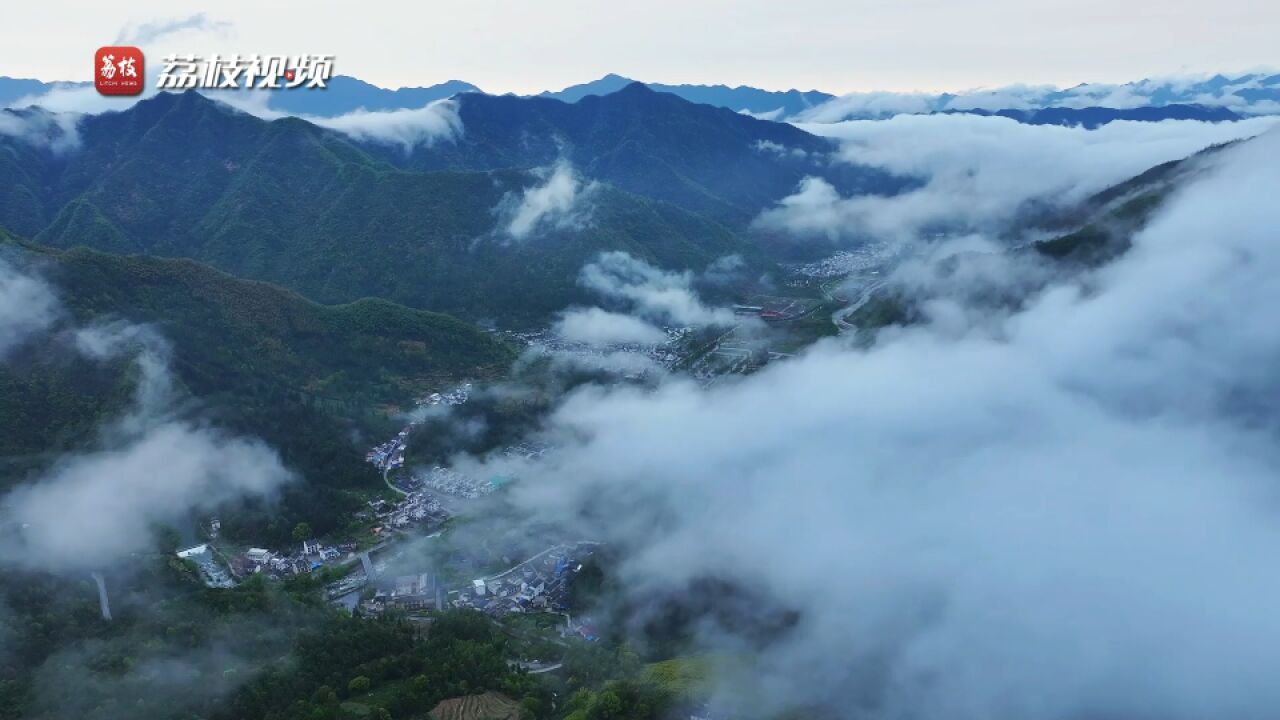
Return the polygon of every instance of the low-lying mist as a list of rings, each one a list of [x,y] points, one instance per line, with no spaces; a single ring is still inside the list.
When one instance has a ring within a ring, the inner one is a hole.
[[[628,549],[615,571],[628,598],[680,597],[712,578],[752,591],[762,612],[795,611],[788,630],[761,642],[723,623],[707,625],[698,638],[703,649],[752,654],[754,692],[727,682],[720,703],[748,716],[816,706],[844,717],[1263,717],[1280,699],[1269,669],[1280,663],[1280,622],[1269,603],[1280,587],[1274,556],[1280,551],[1276,393],[1280,329],[1264,311],[1280,302],[1280,211],[1271,197],[1280,183],[1280,135],[1273,132],[1219,153],[1209,169],[1169,199],[1123,257],[1097,270],[1038,283],[1015,309],[967,323],[963,293],[930,297],[931,311],[920,326],[886,331],[870,349],[828,339],[798,358],[708,390],[673,375],[657,389],[579,387],[544,427],[553,449],[519,469],[512,500],[537,518]],[[949,261],[976,262],[1002,250],[975,243]],[[1018,263],[987,262],[978,275],[1020,271]]]

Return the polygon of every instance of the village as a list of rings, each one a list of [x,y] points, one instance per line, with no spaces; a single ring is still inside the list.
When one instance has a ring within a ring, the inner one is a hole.
[[[326,545],[316,540],[305,540],[289,551],[274,551],[264,548],[249,548],[242,553],[223,558],[212,542],[177,551],[177,557],[195,563],[205,584],[211,587],[229,587],[251,576],[262,575],[276,581],[329,568],[343,575],[326,586],[326,593],[333,603],[374,615],[392,610],[417,611],[426,609],[473,608],[494,616],[530,612],[565,612],[569,581],[581,569],[583,560],[592,555],[598,543],[587,541],[554,545],[501,572],[448,588],[435,572],[391,576],[388,572],[388,563],[373,556],[391,550],[396,538],[388,532],[383,542],[361,552],[354,543]],[[416,527],[426,529],[441,523],[449,516],[421,495],[396,503],[374,502],[369,509],[388,525],[408,529],[402,519],[414,520],[421,511]],[[437,530],[427,538],[438,536],[443,530]]]
[[[385,472],[403,467],[405,460],[404,455],[412,428],[420,424],[420,420],[413,419],[392,439],[373,448],[366,454],[366,461]],[[469,400],[472,384],[466,383],[446,393],[433,393],[417,400],[415,404],[419,409],[437,406],[454,406],[464,404]]]
[[[331,603],[372,616],[391,611],[417,612],[436,609],[472,608],[494,616],[542,611],[566,616],[565,631],[594,636],[591,626],[569,621],[567,599],[569,584],[598,544],[590,541],[554,545],[505,570],[468,581],[458,581],[457,573],[475,565],[467,560],[454,567],[452,587],[439,571],[391,574],[390,565],[403,569],[407,540],[437,537],[444,533],[452,515],[441,499],[475,500],[502,487],[507,478],[478,479],[443,465],[390,476],[403,465],[413,421],[393,438],[371,449],[365,458],[383,473],[388,485],[398,495],[370,499],[355,517],[368,525],[369,542],[326,543],[318,539],[305,539],[285,550],[251,547],[233,553],[217,543],[221,523],[214,517],[206,525],[207,542],[177,551],[177,558],[194,564],[203,582],[210,587],[230,587],[257,574],[277,581],[298,575],[327,572],[326,594]],[[468,401],[472,386],[468,383],[446,393],[434,393],[418,401],[418,406],[459,405]],[[537,460],[547,451],[547,446],[529,440],[503,448],[495,454],[510,459]]]

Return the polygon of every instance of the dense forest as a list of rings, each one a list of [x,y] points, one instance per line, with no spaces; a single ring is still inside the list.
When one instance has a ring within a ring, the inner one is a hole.
[[[587,295],[576,281],[580,267],[601,251],[620,250],[667,268],[701,269],[720,256],[739,253],[761,271],[770,266],[739,233],[711,217],[586,176],[576,182],[582,210],[540,225],[536,237],[514,238],[503,233],[503,207],[517,206],[525,191],[547,180],[536,169],[545,158],[511,158],[511,163],[480,170],[420,170],[393,166],[383,147],[363,147],[338,134],[294,118],[266,122],[193,93],[158,95],[122,112],[88,116],[79,125],[80,150],[66,155],[38,151],[0,135],[0,225],[47,245],[63,248],[86,246],[113,253],[192,258],[241,277],[277,283],[324,303],[344,303],[368,297],[510,325],[538,322]],[[748,147],[750,136],[735,150],[759,172],[778,163]],[[826,142],[788,128],[816,144]],[[699,113],[716,110],[684,103]]]

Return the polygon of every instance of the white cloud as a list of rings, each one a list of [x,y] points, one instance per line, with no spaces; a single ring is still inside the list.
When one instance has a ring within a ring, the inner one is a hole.
[[[60,112],[49,112],[42,109],[33,109],[16,112],[0,109],[0,134],[16,138],[32,146],[45,147],[56,153],[61,153],[77,148],[80,141],[77,126],[80,117],[74,113]]]
[[[739,113],[745,115],[758,119],[772,121],[778,121],[785,115],[785,108],[780,107],[772,110],[760,112],[753,112],[745,108],[738,110]]]
[[[359,141],[401,146],[407,153],[418,147],[430,147],[439,142],[452,142],[462,137],[465,132],[458,111],[458,104],[453,98],[434,101],[421,108],[383,111],[369,111],[361,109],[342,115],[327,117],[304,115],[292,115],[269,107],[270,94],[266,92],[239,90],[235,91],[208,91],[205,96],[260,118],[272,121],[284,117],[297,117],[313,124],[339,132]]]
[[[1243,89],[1278,88],[1280,83],[1265,86],[1260,79],[1271,71],[1260,70],[1253,73],[1245,73],[1220,84],[1207,74],[1151,78],[1125,84],[1103,83],[1087,83],[1064,89],[1047,86],[1013,85],[991,89],[981,88],[946,94],[933,94],[906,92],[876,92],[852,93],[835,98],[802,113],[796,118],[804,122],[828,123],[854,119],[880,119],[899,114],[919,114],[948,111],[1020,109],[1025,110],[1049,107],[1102,107],[1122,109],[1173,104],[1224,105],[1246,114],[1275,114],[1280,106],[1275,100],[1264,99],[1247,100],[1236,92]]]
[[[99,448],[63,456],[45,471],[0,498],[0,529],[4,530],[0,561],[51,570],[102,568],[133,553],[147,550],[153,523],[182,523],[192,511],[214,509],[221,503],[240,497],[268,495],[292,477],[273,450],[256,440],[232,436],[219,430],[176,417],[167,343],[148,327],[119,322],[77,329],[70,334],[75,351],[98,361],[131,356],[137,368],[132,407],[100,428]],[[51,327],[58,312],[57,300],[48,285],[0,261],[0,352]]]
[[[1074,89],[1069,96],[1057,103],[1063,107],[1083,108],[1088,107],[1100,107],[1124,109],[1146,106],[1150,103],[1150,97],[1141,93],[1132,85],[1086,85]]]
[[[1163,162],[1184,157],[1210,145],[1255,135],[1276,124],[1274,118],[1260,118],[1234,123],[1170,121],[1155,123],[1113,122],[1095,130],[1021,124],[1005,118],[964,115],[903,115],[888,120],[802,125],[803,129],[840,140],[840,160],[882,168],[896,174],[918,177],[925,181],[921,187],[890,197],[868,196],[841,197],[832,186],[819,178],[807,178],[792,195],[758,218],[762,227],[824,237],[869,235],[908,239],[929,228],[943,225],[950,231],[994,230],[1010,219],[1025,202],[1035,199],[1054,204],[1070,204]]]
[[[970,110],[1027,109],[1040,106],[1041,98],[1055,90],[1052,86],[1037,86],[1014,85],[1001,88],[993,89],[971,90],[957,95],[946,104],[946,109],[963,111]]]
[[[590,222],[591,200],[599,185],[595,181],[585,182],[567,160],[560,160],[554,165],[536,170],[534,175],[540,181],[518,193],[507,193],[495,210],[502,230],[508,236],[516,240],[523,240],[543,229],[575,229],[584,227]]]
[[[91,84],[69,84],[57,85],[40,94],[25,96],[11,103],[9,107],[16,108],[38,107],[53,113],[92,114],[126,110],[141,100],[154,96],[154,73],[150,73],[143,94],[135,96],[104,96],[97,92]]]
[[[798,612],[794,625],[765,641],[736,635],[734,626],[702,633],[702,641],[740,650],[755,663],[752,685],[729,692],[760,714],[802,707],[858,718],[1267,717],[1280,699],[1269,669],[1280,663],[1280,620],[1270,602],[1280,591],[1280,507],[1276,488],[1280,329],[1266,314],[1248,311],[1280,304],[1279,206],[1271,200],[1280,184],[1280,134],[1273,133],[1225,153],[1138,236],[1130,254],[1094,274],[1052,285],[1000,322],[959,335],[924,325],[859,352],[834,343],[712,391],[675,380],[654,391],[592,389],[577,393],[556,415],[550,431],[561,445],[521,471],[516,502],[626,548],[619,587],[645,603],[684,589],[693,578],[714,576]]]
[[[789,148],[784,145],[774,142],[766,140],[759,140],[752,144],[752,149],[758,152],[772,154],[782,157],[790,157],[801,159],[808,157],[809,153],[803,149],[797,148]]]
[[[204,13],[197,13],[186,17],[177,19],[151,22],[134,25],[126,25],[117,36],[113,44],[142,46],[151,45],[172,35],[185,32],[228,34],[234,26],[231,22],[212,20]]]
[[[360,110],[330,118],[300,116],[310,122],[340,132],[360,141],[368,141],[402,146],[407,152],[417,147],[430,147],[436,143],[455,141],[463,135],[463,126],[459,115],[457,102],[450,98],[433,102],[421,108],[380,112]]]
[[[642,353],[629,351],[624,349],[607,349],[589,352],[559,349],[535,348],[522,355],[520,362],[525,364],[544,360],[549,362],[549,367],[556,372],[601,372],[613,375],[640,377],[659,377],[665,375],[666,369],[652,358]]]
[[[838,97],[802,112],[796,118],[799,122],[816,123],[833,123],[848,119],[877,118],[889,117],[900,114],[912,114],[927,113],[939,109],[939,103],[934,96],[918,93],[872,92],[868,93],[856,93]]]
[[[611,312],[598,308],[576,308],[566,311],[553,327],[554,332],[567,341],[597,346],[623,344],[653,345],[665,342],[667,338],[664,331],[645,321],[629,315]]]
[[[580,274],[580,281],[583,286],[605,297],[630,303],[637,315],[671,325],[691,326],[710,325],[729,325],[742,320],[726,308],[712,308],[703,303],[692,288],[692,273],[666,271],[655,267],[624,252],[615,251],[603,253],[593,262],[584,267]]]
[[[782,199],[777,206],[764,212],[756,221],[756,225],[763,228],[785,231],[800,236],[820,236],[835,239],[848,230],[855,229],[855,224],[848,214],[848,203],[831,184],[822,178],[810,176],[802,180],[795,193]]]
[[[202,93],[205,97],[266,120],[295,117],[344,134],[358,141],[402,146],[406,152],[418,147],[430,147],[439,142],[453,142],[465,133],[456,101],[449,99],[435,101],[421,108],[371,112],[360,110],[333,117],[293,115],[269,108],[270,92],[255,90],[209,90]],[[157,96],[155,72],[149,72],[146,91],[137,96],[102,96],[90,85],[68,85],[55,87],[41,94],[23,97],[11,104],[13,108],[38,107],[49,112],[48,118],[59,123],[73,141],[65,147],[74,147],[79,138],[73,132],[80,115],[124,111],[141,101]],[[15,128],[34,138],[30,123],[21,125],[6,120],[6,115],[0,114],[0,134],[19,134]]]
[[[275,452],[262,443],[174,421],[161,425],[121,447],[66,458],[47,474],[12,492],[0,502],[6,520],[23,524],[20,543],[7,549],[15,555],[10,560],[45,568],[100,568],[149,546],[152,523],[182,522],[193,510],[212,510],[222,503],[239,497],[267,495],[290,478]]]
[[[58,300],[52,289],[44,282],[20,271],[3,258],[0,258],[0,361],[31,337],[46,330],[54,324],[59,312]]]

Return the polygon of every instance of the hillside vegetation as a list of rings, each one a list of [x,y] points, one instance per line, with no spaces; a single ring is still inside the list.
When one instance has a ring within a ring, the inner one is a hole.
[[[564,156],[591,178],[607,181],[629,192],[660,200],[742,230],[761,211],[794,192],[804,176],[821,176],[845,194],[894,193],[907,182],[876,169],[827,161],[836,144],[787,124],[761,120],[724,108],[692,103],[672,94],[653,90],[634,82],[609,95],[584,97],[571,104],[548,98],[524,98],[468,93],[456,98],[465,133],[456,141],[418,149],[407,159],[396,153],[386,154],[387,160],[414,169],[488,170],[546,164]]]
[[[122,112],[85,116],[78,125],[79,147],[57,153],[14,138],[0,137],[0,225],[52,247],[83,246],[114,253],[192,258],[243,278],[270,281],[331,305],[374,296],[409,306],[513,325],[536,323],[568,305],[589,299],[576,281],[581,266],[602,251],[621,250],[665,268],[700,270],[719,257],[737,253],[760,272],[772,267],[742,230],[761,208],[792,192],[798,179],[822,166],[829,142],[793,128],[643,90],[568,105],[555,100],[466,96],[460,107],[467,128],[457,141],[443,140],[408,154],[401,145],[361,143],[295,118],[265,121],[193,93],[157,95]],[[527,190],[546,181],[546,168],[564,157],[572,163],[580,191],[567,210],[516,238],[507,233],[507,210],[519,205]],[[861,177],[855,169],[825,171]]]
[[[351,503],[341,491],[381,482],[352,438],[389,431],[391,422],[374,411],[380,405],[404,405],[428,389],[443,387],[462,378],[502,372],[514,357],[514,350],[478,329],[448,316],[410,309],[379,299],[327,307],[270,284],[239,279],[189,260],[114,255],[81,248],[58,251],[4,237],[0,246],[22,257],[55,287],[70,323],[81,326],[120,320],[153,326],[171,347],[171,367],[176,382],[216,424],[267,440],[308,483],[288,491],[283,514],[270,518],[250,513],[238,517],[266,539],[286,539],[292,521],[306,520],[319,531],[334,529]],[[92,442],[93,427],[129,406],[136,372],[127,358],[99,363],[72,352],[54,333],[26,347],[0,369],[0,386],[8,400],[0,409],[0,452],[13,472],[38,467],[53,454]],[[238,519],[226,523],[234,530]]]

